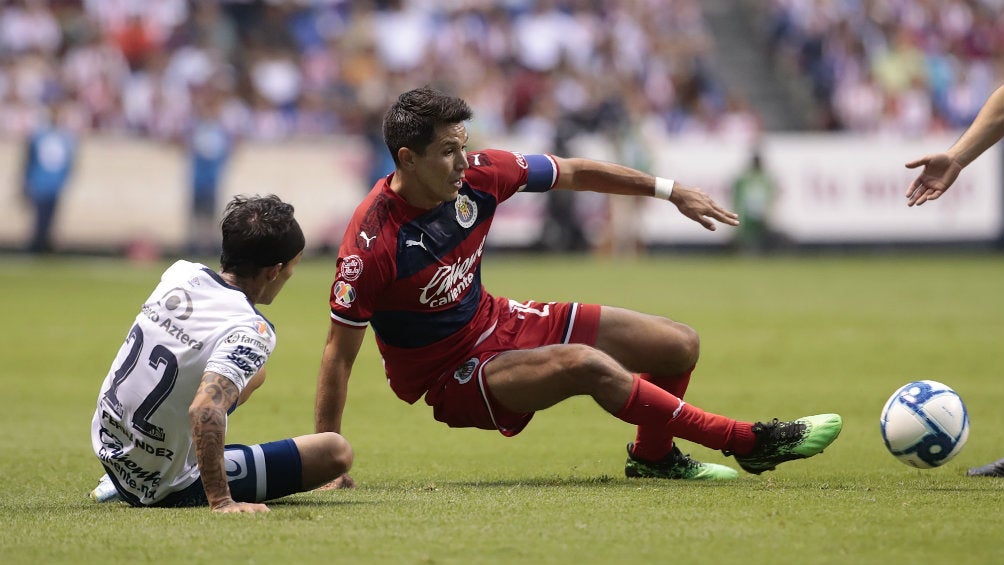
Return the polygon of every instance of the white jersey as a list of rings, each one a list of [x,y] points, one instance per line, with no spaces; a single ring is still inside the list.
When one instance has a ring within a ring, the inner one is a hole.
[[[101,388],[92,424],[92,445],[95,452],[120,486],[144,505],[152,504],[192,484],[199,476],[188,411],[205,371],[217,373],[232,381],[242,391],[250,379],[264,364],[274,348],[276,339],[274,328],[253,306],[242,291],[224,282],[217,273],[203,265],[179,260],[164,272],[159,284],[143,306],[117,355]]]

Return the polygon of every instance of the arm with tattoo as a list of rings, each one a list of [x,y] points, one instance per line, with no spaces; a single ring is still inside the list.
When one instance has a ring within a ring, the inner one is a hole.
[[[237,387],[233,382],[218,374],[206,371],[203,376],[200,386],[189,409],[192,435],[202,482],[211,508],[216,511],[237,504],[232,499],[225,471],[224,452],[227,417],[227,410],[237,399],[239,395]]]

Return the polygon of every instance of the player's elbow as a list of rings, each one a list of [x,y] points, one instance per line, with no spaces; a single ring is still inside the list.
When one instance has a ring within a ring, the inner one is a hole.
[[[188,415],[193,430],[200,429],[206,429],[213,426],[225,429],[226,425],[226,411],[219,406],[211,403],[206,403],[195,402],[188,408]]]

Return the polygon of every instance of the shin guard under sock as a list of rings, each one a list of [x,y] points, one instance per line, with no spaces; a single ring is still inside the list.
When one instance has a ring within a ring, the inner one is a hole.
[[[643,460],[652,461],[657,461],[661,459],[671,451],[673,444],[673,437],[668,431],[666,425],[639,425],[637,431],[632,450],[633,455]],[[682,400],[687,390],[694,367],[692,367],[683,373],[670,377],[656,376],[645,373],[638,374],[640,378],[653,384]]]

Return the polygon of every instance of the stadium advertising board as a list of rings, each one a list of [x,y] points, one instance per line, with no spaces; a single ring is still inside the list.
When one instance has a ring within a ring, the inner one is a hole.
[[[905,189],[918,172],[904,168],[904,163],[922,155],[948,147],[957,137],[940,136],[911,141],[874,136],[770,135],[761,143],[764,167],[777,184],[777,198],[770,213],[771,227],[791,242],[809,244],[955,242],[992,241],[999,237],[1004,226],[1004,193],[1000,147],[993,148],[966,168],[950,191],[938,201],[914,208],[906,207]],[[660,150],[656,170],[665,176],[673,176],[700,185],[721,203],[730,202],[732,181],[750,161],[747,147],[706,141],[667,142]],[[648,243],[669,244],[678,243],[697,244],[727,241],[727,229],[708,234],[693,229],[690,221],[665,214],[663,202],[647,202],[644,219]]]
[[[965,170],[949,193],[936,202],[908,209],[903,192],[916,173],[902,166],[910,159],[948,147],[958,135],[931,136],[916,140],[877,136],[772,134],[764,138],[761,145],[764,167],[777,184],[777,198],[769,214],[772,228],[793,244],[833,244],[975,242],[998,240],[1004,225],[1004,173],[1000,146],[992,148]],[[119,248],[141,240],[165,250],[180,248],[185,241],[189,199],[184,159],[175,149],[151,142],[85,138],[80,160],[58,215],[55,232],[57,246],[64,248]],[[352,209],[368,189],[364,174],[367,162],[366,145],[353,137],[322,141],[242,145],[226,177],[220,205],[234,193],[275,193],[294,204],[311,248],[336,246]],[[705,138],[673,138],[648,143],[652,172],[702,187],[718,201],[731,207],[732,182],[750,162],[749,144]],[[655,245],[721,245],[729,242],[732,230],[707,231],[678,215],[669,203],[648,199],[636,211],[643,241]],[[546,217],[546,195],[520,194],[499,208],[489,246],[516,247],[531,245],[539,239]],[[0,185],[0,247],[21,247],[31,228],[31,208],[23,204],[15,173]],[[589,234],[598,232],[605,218],[606,196],[578,193],[578,217]],[[622,163],[605,140],[589,137],[571,144],[574,154]],[[0,162],[7,171],[18,171],[21,149],[17,141],[0,141]],[[495,144],[497,148],[541,151],[542,144],[511,138]]]

